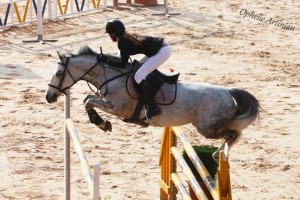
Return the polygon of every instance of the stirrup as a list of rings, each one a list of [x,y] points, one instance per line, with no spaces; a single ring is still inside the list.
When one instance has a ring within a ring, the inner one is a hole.
[[[147,110],[149,111],[145,110],[145,117],[141,119],[144,120],[148,120],[155,116],[159,115],[161,112],[160,108],[158,107],[156,107],[152,109]]]

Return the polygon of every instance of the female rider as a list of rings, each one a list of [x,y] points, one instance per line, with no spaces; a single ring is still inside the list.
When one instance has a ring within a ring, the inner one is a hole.
[[[109,21],[106,25],[106,33],[108,33],[110,37],[113,42],[117,42],[120,53],[120,61],[106,59],[107,62],[112,66],[121,68],[125,68],[128,62],[130,55],[143,54],[145,55],[138,61],[143,64],[142,65],[135,74],[134,78],[136,82],[140,87],[144,98],[148,106],[148,108],[146,116],[146,120],[161,113],[160,108],[156,104],[154,100],[154,95],[151,90],[150,86],[146,79],[149,74],[156,69],[162,64],[170,57],[171,53],[171,49],[167,42],[163,38],[147,36],[143,36],[135,33],[130,33],[126,31],[125,26],[120,20],[115,19]]]

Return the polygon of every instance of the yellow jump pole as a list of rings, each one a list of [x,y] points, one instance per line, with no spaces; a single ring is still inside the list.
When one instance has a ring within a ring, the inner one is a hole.
[[[67,0],[66,3],[64,11],[64,14],[66,14],[68,8],[69,2],[69,0]]]
[[[64,14],[62,8],[60,0],[57,0],[58,5],[61,16],[62,15]]]
[[[194,191],[198,199],[204,200],[208,200],[204,192],[197,181],[191,170],[182,156],[179,151],[177,147],[173,147],[172,146],[171,151],[173,155],[177,161],[179,165],[183,171],[183,173],[187,179],[189,183]]]
[[[185,189],[183,184],[179,177],[176,173],[172,173],[171,176],[172,180],[174,183],[174,184],[180,193],[181,193],[183,200],[191,200],[191,197],[190,196]]]
[[[21,19],[19,12],[18,7],[16,3],[14,3],[14,6],[18,20],[18,22],[22,23],[20,22],[22,22]]]
[[[204,182],[211,194],[214,199],[219,199],[219,196],[216,185],[214,181],[209,174],[207,170],[202,162],[199,158],[192,146],[188,141],[184,134],[181,131],[178,127],[173,127],[172,129],[177,137],[179,139],[183,146],[189,157],[193,163]]]
[[[93,8],[96,8],[96,5],[95,0],[92,0]]]
[[[29,4],[30,4],[30,0],[27,0],[24,13],[23,18],[23,22],[25,22],[28,10]]]

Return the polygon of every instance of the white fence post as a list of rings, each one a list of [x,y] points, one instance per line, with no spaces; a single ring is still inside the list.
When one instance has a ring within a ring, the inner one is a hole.
[[[68,90],[66,91],[67,95],[65,95],[64,110],[64,121],[65,125],[64,140],[64,171],[65,195],[65,200],[70,200],[70,136],[68,132],[68,130],[66,126],[66,121],[69,117],[70,119],[70,97],[71,93],[70,90]]]
[[[38,41],[44,40],[43,39],[43,21],[42,17],[43,19],[42,14],[42,4],[41,0],[37,0],[37,10],[38,26]]]
[[[100,165],[99,163],[95,163],[93,166],[93,176],[94,174],[93,179],[93,200],[99,200],[100,196],[99,190],[100,180]]]

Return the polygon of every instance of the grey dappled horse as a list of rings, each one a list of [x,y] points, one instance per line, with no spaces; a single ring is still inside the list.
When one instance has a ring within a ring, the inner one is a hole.
[[[178,126],[191,123],[196,127],[198,132],[207,138],[214,139],[224,138],[225,140],[221,147],[214,154],[214,158],[218,157],[220,149],[224,149],[225,144],[232,145],[241,134],[242,130],[254,121],[259,115],[259,103],[257,99],[245,90],[234,88],[227,88],[210,84],[193,82],[183,82],[179,81],[177,84],[176,100],[171,105],[159,105],[161,109],[161,114],[143,122],[152,126],[163,127],[167,127]],[[59,55],[61,61],[58,65],[57,71],[53,76],[46,93],[46,98],[49,103],[56,102],[58,97],[63,94],[79,80],[84,80],[96,87],[100,93],[93,95],[88,95],[84,101],[87,112],[97,114],[94,108],[98,108],[106,112],[124,119],[131,118],[138,101],[130,96],[125,85],[130,71],[132,70],[132,65],[130,62],[125,69],[120,69],[109,66],[106,62],[101,59],[102,54],[98,54],[86,46],[81,48],[78,54],[69,56],[63,55]],[[98,121],[93,121],[98,127],[105,131],[111,131],[110,121],[104,120],[100,117]],[[139,114],[139,118],[143,118],[145,114],[143,110]]]

